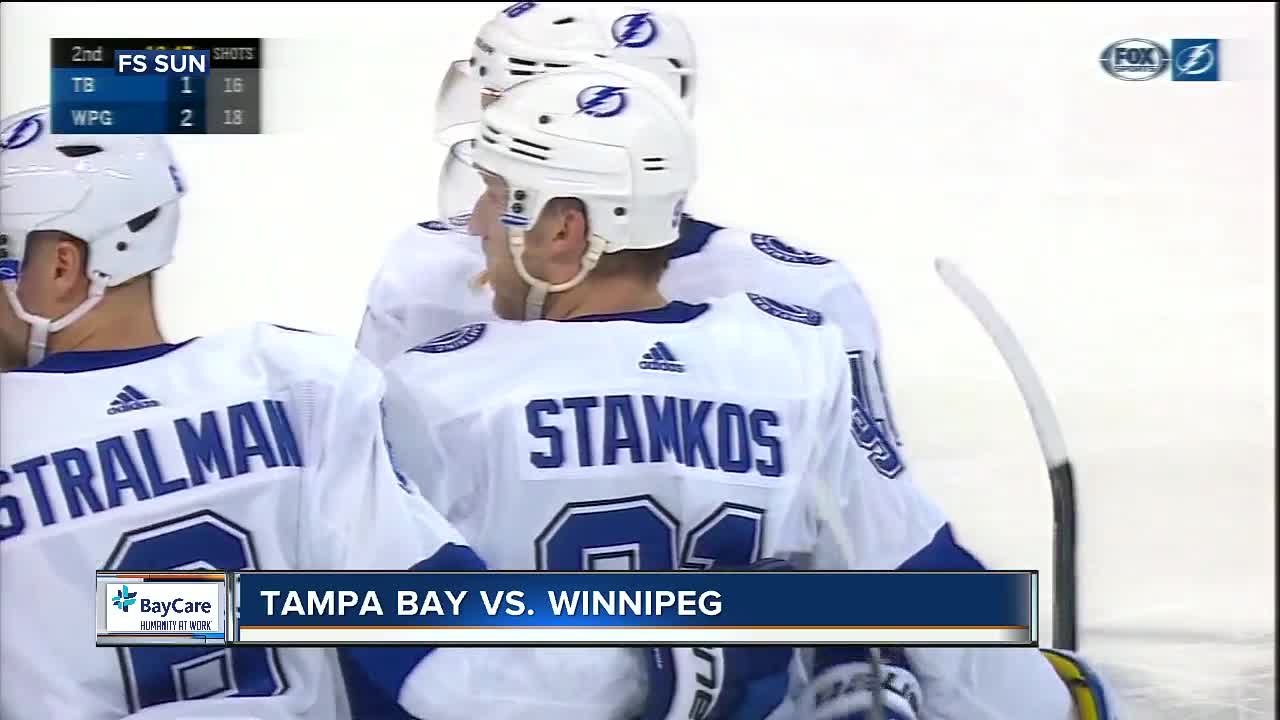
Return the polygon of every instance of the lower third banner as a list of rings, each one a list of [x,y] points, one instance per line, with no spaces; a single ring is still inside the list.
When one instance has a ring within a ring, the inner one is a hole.
[[[1038,577],[1034,571],[957,573],[907,572],[633,572],[538,573],[494,572],[235,572],[239,617],[230,639],[235,644],[306,645],[676,645],[825,645],[1034,646],[1037,642]]]

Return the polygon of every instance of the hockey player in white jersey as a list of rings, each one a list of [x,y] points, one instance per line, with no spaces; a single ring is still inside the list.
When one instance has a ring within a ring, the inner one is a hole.
[[[7,589],[0,617],[0,717],[76,720],[201,717],[328,720],[350,716],[335,651],[297,648],[94,648],[92,573],[98,569],[479,569],[484,566],[458,534],[392,466],[381,428],[382,374],[347,344],[333,338],[261,324],[176,344],[166,342],[156,327],[150,273],[171,261],[186,182],[161,137],[52,135],[48,110],[41,108],[0,121],[0,344],[10,370],[0,376],[0,584]],[[375,648],[343,651],[346,667],[416,716],[437,720],[517,717],[536,720],[573,716],[615,718],[646,701],[645,688],[632,681],[644,653],[603,648],[586,655],[524,648]],[[670,694],[647,698],[656,718],[685,715]]]
[[[668,246],[677,240],[679,213],[694,176],[693,132],[677,97],[646,73],[617,67],[550,74],[515,85],[485,109],[472,160],[487,189],[470,219],[484,250],[497,321],[471,323],[418,346],[388,364],[387,430],[395,455],[432,501],[496,568],[554,570],[707,568],[717,563],[748,564],[763,556],[810,556],[816,567],[975,569],[978,562],[956,543],[941,512],[883,461],[887,442],[851,394],[851,376],[839,331],[818,311],[749,292],[701,303],[666,300],[659,288]],[[1070,718],[1074,714],[1066,688],[1036,651],[960,651],[918,651],[898,661],[883,694],[886,717]],[[870,718],[873,705],[864,659],[849,651],[820,653],[817,678],[800,700],[801,717]],[[819,520],[815,496],[830,486],[854,556],[842,557],[832,525]]]
[[[470,59],[453,63],[446,74],[436,106],[436,138],[456,142],[440,175],[440,218],[409,227],[393,243],[371,286],[357,347],[379,366],[423,340],[467,323],[492,319],[492,293],[469,284],[483,266],[482,250],[465,229],[477,190],[467,161],[471,142],[461,134],[473,129],[483,106],[518,82],[538,74],[597,61],[601,57],[650,72],[678,94],[691,113],[697,90],[697,61],[693,38],[680,18],[670,13],[623,7],[613,10],[572,8],[553,3],[518,2],[499,11],[477,34]],[[749,290],[815,308],[841,330],[853,376],[853,391],[866,402],[881,431],[892,440],[883,450],[883,464],[898,467],[909,479],[882,372],[880,331],[869,303],[850,271],[840,262],[792,246],[776,236],[716,225],[681,211],[678,239],[664,250],[672,260],[659,285],[664,296],[690,302]]]
[[[5,717],[116,718],[166,703],[220,695],[271,696],[294,716],[336,717],[334,664],[324,651],[186,648],[93,648],[92,573],[97,569],[407,568],[419,562],[461,567],[479,564],[460,538],[425,502],[402,487],[383,453],[379,419],[380,375],[334,339],[262,325],[178,344],[163,341],[151,308],[151,272],[171,261],[185,181],[162,139],[136,136],[51,135],[49,112],[41,108],[5,120],[0,138],[0,267],[6,298],[0,305],[0,342],[12,368],[0,377],[0,581],[9,591],[0,613],[0,714]]]
[[[393,243],[372,285],[358,341],[359,349],[381,366],[425,338],[467,324],[493,319],[491,290],[471,283],[484,264],[483,252],[467,228],[476,191],[469,161],[471,143],[464,138],[478,120],[483,107],[518,82],[538,74],[595,62],[603,57],[651,72],[678,95],[692,112],[697,84],[697,62],[692,37],[682,21],[671,13],[632,8],[618,10],[569,8],[552,3],[521,2],[510,4],[479,30],[469,59],[451,64],[437,101],[436,134],[443,143],[454,143],[440,181],[440,218],[410,227]],[[811,307],[839,329],[851,372],[853,394],[864,401],[870,419],[883,436],[875,449],[877,467],[907,483],[913,479],[893,419],[882,366],[880,332],[870,305],[849,270],[838,261],[797,248],[772,235],[719,226],[681,213],[678,238],[667,250],[671,261],[658,286],[665,297],[694,301],[747,289]],[[1094,675],[1085,665],[1063,678],[1080,674]]]

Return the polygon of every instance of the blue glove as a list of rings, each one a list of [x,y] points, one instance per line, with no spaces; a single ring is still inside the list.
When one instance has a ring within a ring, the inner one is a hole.
[[[759,720],[771,713],[786,696],[788,671],[795,650],[787,646],[729,646],[731,647],[649,648],[644,652],[648,661],[649,693],[642,720]],[[795,570],[789,563],[773,558],[766,558],[746,568],[721,565],[713,566],[712,571],[736,570],[775,572]]]

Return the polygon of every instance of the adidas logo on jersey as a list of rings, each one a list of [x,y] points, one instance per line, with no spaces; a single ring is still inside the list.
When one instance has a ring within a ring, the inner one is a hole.
[[[685,369],[684,365],[678,361],[664,342],[659,341],[652,346],[650,350],[644,353],[639,363],[640,369],[683,373]]]
[[[126,385],[111,402],[107,411],[108,416],[130,411],[144,409],[159,406],[158,402],[150,399],[143,393],[132,385]]]

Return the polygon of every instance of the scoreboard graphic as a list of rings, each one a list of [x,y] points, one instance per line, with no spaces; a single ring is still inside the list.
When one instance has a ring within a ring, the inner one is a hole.
[[[506,646],[892,645],[945,647],[1035,647],[1038,643],[1038,574],[1034,571],[924,572],[790,571],[786,572],[606,571],[556,572],[488,571],[96,571],[96,645],[138,647],[150,645],[207,646],[208,653],[156,655],[169,661],[251,646],[340,646],[363,645]]]
[[[261,38],[204,39],[55,38],[51,40],[52,132],[74,134],[257,134],[261,132],[261,75],[263,50]]]

